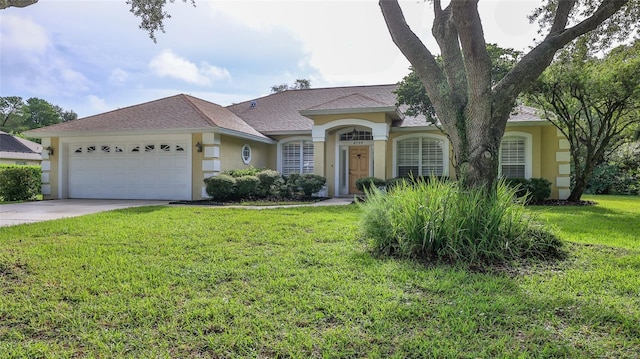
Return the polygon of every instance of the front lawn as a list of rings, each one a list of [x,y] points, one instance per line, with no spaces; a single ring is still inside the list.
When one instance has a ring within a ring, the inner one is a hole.
[[[555,225],[563,238],[572,241],[569,258],[562,262],[523,265],[511,270],[479,273],[451,267],[374,257],[359,236],[359,209],[355,207],[308,207],[257,211],[241,209],[191,207],[145,207],[0,229],[0,357],[147,357],[270,358],[274,357],[379,358],[395,357],[480,358],[508,357],[637,358],[640,352],[640,198],[590,197],[600,203],[594,207],[537,207],[532,209]]]

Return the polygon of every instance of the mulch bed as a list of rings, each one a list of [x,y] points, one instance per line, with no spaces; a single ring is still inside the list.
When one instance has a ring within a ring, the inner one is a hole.
[[[576,201],[572,201],[553,199],[548,200],[540,201],[530,203],[527,205],[540,206],[590,206],[598,203],[594,201],[589,201],[583,200],[575,202]]]

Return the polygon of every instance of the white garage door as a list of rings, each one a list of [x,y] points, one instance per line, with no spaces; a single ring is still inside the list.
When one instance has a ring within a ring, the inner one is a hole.
[[[183,135],[182,140],[174,138],[170,139],[154,139],[130,141],[99,140],[74,143],[69,143],[68,180],[68,198],[132,199],[191,200],[191,158],[188,138]]]

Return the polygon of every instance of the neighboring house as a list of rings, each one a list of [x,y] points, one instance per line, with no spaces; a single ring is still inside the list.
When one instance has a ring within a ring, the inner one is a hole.
[[[195,200],[206,197],[203,179],[226,171],[250,166],[275,169],[285,175],[292,173],[313,173],[327,177],[327,196],[347,196],[356,192],[355,179],[369,175],[385,179],[409,174],[455,176],[450,159],[451,149],[447,139],[440,130],[420,117],[405,116],[396,105],[395,85],[364,86],[291,90],[224,107],[187,95],[182,94],[30,131],[27,136],[42,138],[43,145],[54,149],[54,155],[43,154],[43,193],[46,198],[109,198]],[[544,177],[552,182],[552,198],[566,198],[569,193],[569,142],[548,122],[537,117],[534,109],[521,106],[509,120],[502,145],[500,169],[501,175],[515,177]]]
[[[42,159],[41,154],[43,150],[42,145],[22,138],[16,137],[0,130],[0,164],[27,165],[40,165]]]

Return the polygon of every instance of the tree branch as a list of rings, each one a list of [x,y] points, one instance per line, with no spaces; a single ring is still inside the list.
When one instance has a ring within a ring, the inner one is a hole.
[[[578,37],[596,28],[626,4],[630,0],[603,0],[598,9],[589,17],[569,29],[557,29],[563,21],[561,15],[557,15],[554,21],[554,30],[537,46],[526,55],[493,89],[494,99],[499,102],[494,103],[494,107],[506,106],[514,101],[521,92],[525,89],[548,67],[557,51]],[[557,9],[563,13],[569,11],[569,1],[561,1]]]
[[[423,83],[428,94],[437,111],[440,110],[441,104],[449,94],[447,93],[449,88],[442,70],[441,70],[432,54],[424,45],[414,32],[410,29],[405,19],[397,0],[380,0],[379,4],[387,26],[393,41],[403,54],[409,61]],[[430,78],[430,81],[424,81]]]
[[[440,5],[440,1],[436,0],[434,6],[435,19],[432,28],[432,33],[438,44],[441,52],[445,74],[454,94],[460,103],[465,104],[467,100],[466,75],[462,53],[459,43],[458,31],[452,15],[451,4],[446,9],[442,10]]]

